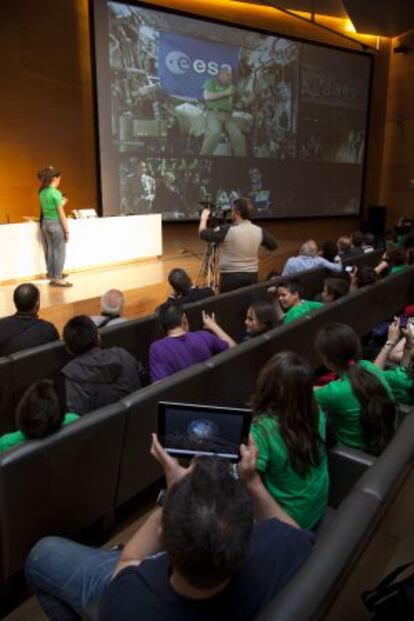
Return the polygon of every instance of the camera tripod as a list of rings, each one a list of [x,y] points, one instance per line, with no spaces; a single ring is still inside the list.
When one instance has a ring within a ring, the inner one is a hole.
[[[196,283],[197,286],[210,286],[215,292],[218,288],[219,284],[219,245],[215,242],[209,242],[202,261]]]

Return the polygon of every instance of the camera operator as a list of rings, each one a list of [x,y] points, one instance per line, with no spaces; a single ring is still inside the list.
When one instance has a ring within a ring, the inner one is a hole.
[[[205,208],[201,214],[199,228],[199,235],[202,240],[219,244],[221,249],[219,262],[220,280],[220,292],[225,292],[256,283],[258,274],[258,251],[261,246],[271,251],[277,250],[278,245],[275,239],[260,227],[250,222],[253,208],[249,198],[239,198],[234,200],[232,204],[231,217],[232,222],[228,224],[222,224],[213,228],[208,226],[208,221],[210,214],[210,208]]]

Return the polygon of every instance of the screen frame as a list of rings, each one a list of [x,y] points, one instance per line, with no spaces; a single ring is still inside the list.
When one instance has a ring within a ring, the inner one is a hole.
[[[195,451],[186,451],[184,455],[183,452],[172,449],[165,449],[165,445],[164,441],[165,435],[166,408],[178,408],[181,410],[192,410],[196,409],[214,414],[227,413],[225,414],[243,415],[243,423],[240,440],[239,444],[247,443],[253,415],[252,410],[245,408],[241,408],[200,404],[186,403],[163,401],[159,401],[157,413],[157,436],[161,445],[168,454],[174,457],[189,459],[195,456],[216,456],[220,458],[227,459],[233,463],[239,461],[241,455],[233,456],[224,456],[219,453],[202,453]]]
[[[372,106],[373,83],[375,54],[367,49],[352,49],[331,43],[313,41],[304,37],[289,35],[277,31],[245,25],[237,22],[194,13],[177,8],[167,7],[153,3],[137,0],[89,0],[89,20],[92,79],[92,94],[95,131],[94,135],[97,189],[98,213],[100,217],[111,217],[111,215],[103,216],[103,177],[101,151],[102,139],[99,118],[100,113],[98,87],[97,33],[97,6],[101,12],[106,7],[109,1],[118,4],[128,4],[139,8],[157,11],[210,23],[239,29],[254,33],[283,38],[318,47],[326,48],[364,57],[369,59],[369,71],[367,105],[365,120],[365,142],[360,193],[359,207],[358,212],[350,214],[333,213],[329,214],[294,216],[265,216],[258,218],[253,217],[252,220],[256,222],[283,222],[340,219],[340,218],[351,219],[360,218],[365,209],[365,203],[368,153],[370,149],[371,134],[370,129]],[[162,224],[185,224],[198,222],[198,218],[186,218],[184,219],[172,219],[162,220]],[[364,46],[363,42],[355,40],[355,44]]]

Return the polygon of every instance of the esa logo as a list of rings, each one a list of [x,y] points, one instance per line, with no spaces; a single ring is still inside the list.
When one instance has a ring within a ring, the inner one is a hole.
[[[196,59],[192,60],[186,53],[176,50],[168,53],[165,59],[166,68],[173,74],[178,75],[183,75],[192,69],[197,74],[201,75],[206,73],[211,76],[215,76],[218,75],[220,68],[227,68],[231,70],[231,66],[227,64],[220,64],[215,61],[206,61],[202,59]]]

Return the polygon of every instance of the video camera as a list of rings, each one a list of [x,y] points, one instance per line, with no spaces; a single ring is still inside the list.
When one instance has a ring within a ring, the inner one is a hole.
[[[211,228],[215,228],[215,227],[225,223],[228,219],[231,210],[226,210],[209,201],[199,201],[199,204],[202,205],[202,209],[199,212],[200,217],[202,212],[206,208],[210,210],[210,214],[207,222],[207,226]]]

